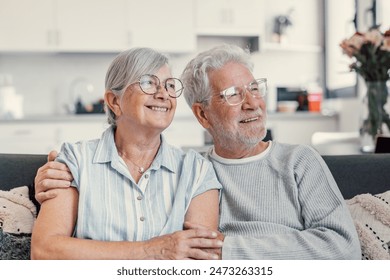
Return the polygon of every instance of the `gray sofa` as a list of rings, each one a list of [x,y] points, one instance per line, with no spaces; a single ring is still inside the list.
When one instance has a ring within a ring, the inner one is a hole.
[[[383,192],[390,189],[390,154],[367,154],[365,155],[322,156],[323,157],[334,177],[345,199],[349,199],[358,194],[365,193],[370,193],[374,194]],[[45,163],[47,156],[43,155],[4,154],[0,154],[0,190],[8,190],[16,186],[24,185],[28,185],[32,186],[37,169]]]
[[[1,200],[8,197],[7,191],[15,187],[25,185],[29,186],[29,193],[28,197],[36,206],[38,212],[40,207],[34,198],[34,179],[38,168],[46,162],[46,155],[0,154],[0,255],[0,259],[29,259],[30,255],[31,225],[29,234],[10,234],[2,229],[5,222],[1,219],[5,219],[4,211],[9,202],[5,202]],[[390,154],[369,154],[365,155],[323,156],[323,157],[334,177],[345,199],[349,199],[360,194],[378,194],[390,190]],[[385,259],[390,258],[390,240],[375,239],[368,243],[361,239],[362,253],[362,259]],[[354,220],[370,229],[380,226],[384,227],[384,231],[389,231],[390,227],[378,223],[370,209],[366,215],[365,214],[354,198],[355,203],[349,207],[360,207],[360,214],[353,216]],[[378,196],[381,200],[377,200],[382,203],[386,203],[385,207],[389,207],[388,203],[390,198]],[[369,254],[375,246],[377,254]],[[390,209],[385,211],[390,213]],[[364,227],[360,232],[364,232]],[[375,242],[381,242],[376,245]]]

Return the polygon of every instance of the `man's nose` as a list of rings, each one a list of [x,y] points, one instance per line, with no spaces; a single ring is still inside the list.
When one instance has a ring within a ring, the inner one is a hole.
[[[252,108],[256,108],[260,106],[260,103],[262,98],[253,94],[250,90],[251,89],[245,88],[245,92],[243,106],[246,104],[246,107]]]

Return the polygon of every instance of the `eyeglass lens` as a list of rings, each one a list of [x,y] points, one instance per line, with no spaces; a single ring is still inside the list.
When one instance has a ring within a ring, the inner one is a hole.
[[[158,92],[160,86],[160,82],[159,78],[153,75],[144,75],[140,77],[139,84],[142,91],[147,94],[154,94]],[[183,88],[182,82],[179,79],[175,78],[168,78],[168,79],[164,81],[164,87],[170,96],[176,98],[180,96],[182,92]]]
[[[246,91],[248,90],[251,94],[253,97],[257,97],[257,98],[265,96],[267,88],[266,81],[265,79],[257,79],[259,80],[254,80],[254,81],[247,85],[239,86],[234,86],[227,89],[222,92],[224,96],[226,101],[231,105],[236,105],[240,104],[245,100],[246,96]]]

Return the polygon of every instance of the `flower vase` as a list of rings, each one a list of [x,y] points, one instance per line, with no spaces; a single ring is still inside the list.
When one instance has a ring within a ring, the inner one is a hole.
[[[363,99],[363,103],[361,121],[360,132],[361,148],[362,152],[366,153],[370,153],[374,152],[376,143],[376,138],[378,135],[389,134],[390,128],[389,108],[386,108],[386,104],[388,100],[388,89],[385,81],[366,81],[367,91],[366,95]]]

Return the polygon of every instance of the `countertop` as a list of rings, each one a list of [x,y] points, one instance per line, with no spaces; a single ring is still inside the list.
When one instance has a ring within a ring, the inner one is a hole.
[[[74,115],[68,114],[70,115],[45,115],[27,116],[23,118],[19,119],[0,119],[0,123],[24,123],[47,122],[75,122],[84,121],[89,122],[89,121],[93,122],[100,121],[106,121],[106,117],[107,118],[105,114],[82,114]]]
[[[106,118],[107,118],[105,114],[76,114],[72,115],[71,114],[67,115],[43,115],[27,116],[21,119],[0,119],[0,123],[15,123],[54,122],[80,122],[78,121],[90,122],[88,121],[94,122],[99,121],[106,122]],[[337,114],[330,114],[326,115],[318,112],[298,112],[290,113],[272,112],[268,112],[268,120],[275,121],[279,120],[294,119],[316,119],[333,118],[337,117]],[[176,116],[174,120],[195,120],[195,116]]]

